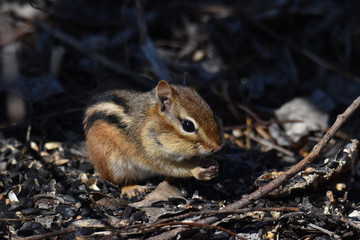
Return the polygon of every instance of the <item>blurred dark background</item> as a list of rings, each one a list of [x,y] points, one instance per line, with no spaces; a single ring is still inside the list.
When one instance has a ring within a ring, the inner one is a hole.
[[[216,113],[223,119],[225,130],[224,160],[220,161],[219,176],[212,180],[204,182],[191,179],[177,180],[176,184],[187,199],[185,211],[201,211],[216,210],[233,202],[254,191],[306,156],[335,120],[360,94],[360,1],[336,1],[324,0],[310,1],[290,0],[256,1],[125,0],[1,0],[0,8],[0,236],[36,236],[68,227],[78,220],[98,219],[109,228],[113,219],[122,220],[112,231],[122,237],[147,238],[162,230],[158,228],[143,235],[126,235],[123,226],[148,222],[144,211],[128,206],[128,202],[139,201],[141,197],[131,201],[122,197],[119,187],[97,177],[86,153],[82,125],[83,111],[90,98],[96,92],[107,87],[135,88],[141,91],[150,90],[161,78],[174,83],[194,84]],[[329,179],[320,179],[324,175],[328,176],[341,161],[349,163],[356,150],[354,146],[353,154],[337,154],[353,138],[360,138],[360,110],[345,124],[312,165],[281,188],[286,190],[300,184],[289,196],[273,193],[275,198],[261,198],[251,207],[300,207],[303,211],[289,212],[277,211],[240,213],[239,218],[230,216],[222,219],[220,225],[235,232],[254,234],[266,239],[321,239],[359,239],[358,229],[360,190],[360,168],[354,156],[350,164]],[[96,227],[76,228],[76,232],[60,239],[74,239],[82,236],[99,238],[105,229]],[[186,239],[210,239],[208,232],[201,229]],[[307,174],[315,180],[306,187],[301,187],[301,183],[308,182]],[[44,204],[40,195],[51,196],[48,201],[55,204]],[[150,179],[152,189],[163,179]],[[174,200],[170,205],[177,210],[179,202]],[[217,230],[214,239],[232,239],[219,236]],[[168,205],[164,203],[157,208],[166,209]],[[323,160],[330,156],[335,158]]]
[[[149,1],[129,1],[61,0],[57,1],[31,0],[25,1],[1,1],[0,6],[0,46],[1,50],[0,103],[0,130],[5,137],[25,138],[30,125],[32,136],[63,141],[73,134],[82,139],[82,110],[92,94],[106,82],[114,82],[119,85],[135,84],[149,90],[160,78],[175,82],[194,82],[200,92],[224,122],[225,126],[244,124],[247,113],[238,109],[238,105],[246,106],[264,120],[272,119],[274,110],[295,97],[306,97],[320,109],[330,115],[330,124],[360,93],[360,71],[358,67],[360,54],[360,9],[357,1],[302,1],[286,0],[264,1]],[[347,123],[345,130],[351,137],[359,137],[359,113]]]

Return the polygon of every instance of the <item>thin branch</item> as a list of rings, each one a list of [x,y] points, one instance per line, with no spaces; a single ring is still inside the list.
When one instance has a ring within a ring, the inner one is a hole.
[[[164,223],[170,221],[178,221],[182,219],[194,216],[201,215],[208,215],[206,216],[214,215],[235,214],[247,213],[252,212],[258,211],[259,212],[268,212],[272,211],[287,212],[299,212],[303,211],[300,208],[296,207],[269,207],[261,208],[255,207],[253,208],[248,208],[229,210],[212,210],[206,211],[190,212],[180,215],[175,216],[173,217],[161,219],[154,223],[155,224]]]
[[[342,222],[358,230],[360,230],[360,223],[352,221],[352,220],[346,217],[342,216],[338,219]]]
[[[283,153],[283,154],[287,155],[291,157],[294,157],[294,153],[292,151],[288,150],[285,148],[275,144],[265,139],[263,139],[254,135],[255,134],[250,134],[249,137],[253,140],[257,142],[262,145],[269,147]]]
[[[222,231],[229,234],[230,235],[242,240],[246,240],[246,238],[244,238],[233,232],[229,230],[218,226],[206,224],[193,223],[189,222],[171,222],[169,223],[164,223],[158,224],[154,227],[160,227],[178,225],[182,225],[192,227],[205,228],[209,228]]]
[[[84,48],[80,41],[79,41],[70,35],[58,29],[53,29],[49,26],[48,25],[43,23],[39,23],[39,28],[48,33],[57,39],[70,46],[88,57],[94,61],[95,61],[108,68],[118,73],[128,76],[132,77],[135,75],[130,72],[126,70],[122,67],[120,63],[117,63],[108,59],[108,58],[102,55],[96,53],[92,53],[88,51],[88,50]]]
[[[311,51],[298,45],[282,36],[266,26],[260,22],[254,21],[247,17],[245,17],[248,22],[252,25],[256,27],[270,36],[280,42],[282,42],[295,51],[301,54],[320,66],[328,70],[336,73],[343,76],[344,77],[360,83],[360,77],[343,68],[336,65],[327,61],[314,53]]]
[[[321,151],[328,143],[335,134],[348,118],[359,108],[360,104],[360,97],[359,97],[353,101],[353,102],[344,112],[344,113],[338,116],[335,122],[329,129],[327,132],[318,143],[306,157],[281,175],[276,178],[269,183],[254,192],[231,204],[225,207],[222,211],[226,211],[233,210],[243,208],[247,206],[253,202],[265,196],[272,191],[293,177],[299,172],[304,169],[318,157]],[[173,235],[174,236],[182,231],[187,230],[184,228],[180,228],[178,229],[174,229],[168,232],[158,235],[156,239],[162,240],[169,239],[169,236]],[[204,224],[211,224],[219,220],[219,217],[213,216],[198,221],[195,223]]]
[[[274,207],[256,208],[258,207],[252,208],[247,208],[235,210],[222,210],[224,211],[212,210],[206,211],[190,212],[183,214],[167,218],[162,219],[158,219],[156,222],[144,224],[143,223],[134,225],[126,226],[118,230],[115,234],[136,234],[140,232],[144,233],[149,231],[143,229],[152,229],[157,228],[159,224],[163,224],[169,222],[177,222],[190,217],[199,216],[199,215],[204,216],[219,215],[218,218],[222,218],[225,216],[232,214],[236,214],[247,213],[257,211],[268,212],[272,211],[287,212],[302,212],[301,208],[293,207],[289,207],[283,206],[285,207]],[[175,236],[177,234],[173,232],[168,235],[163,239],[167,239]],[[184,228],[176,228],[179,230]],[[153,239],[157,239],[156,235]]]
[[[208,5],[204,6],[199,9],[204,12],[215,13],[221,12],[229,14],[241,13],[241,16],[250,24],[259,29],[274,39],[285,44],[293,50],[301,54],[309,59],[318,65],[328,70],[336,73],[344,77],[360,83],[360,77],[342,67],[340,67],[322,58],[311,51],[305,48],[300,46],[289,40],[284,36],[282,36],[265,25],[259,22],[254,20],[243,11],[239,8],[232,8],[228,6],[224,5]]]
[[[241,118],[239,112],[238,112],[236,107],[231,100],[231,99],[228,92],[229,85],[228,87],[228,82],[224,81],[222,81],[220,90],[219,90],[213,86],[212,89],[213,93],[219,96],[221,100],[225,102],[225,105],[230,113],[236,120],[240,120]]]
[[[268,126],[272,124],[277,124],[292,123],[296,123],[301,122],[303,121],[295,120],[280,120],[282,121],[276,120],[270,120],[272,121],[263,122],[265,123],[260,123],[256,122],[251,125],[251,127],[264,126]],[[224,126],[224,131],[230,131],[236,129],[247,129],[245,128],[249,127],[244,124],[240,125],[234,125]]]
[[[75,228],[69,227],[70,228],[65,228],[58,231],[36,235],[22,238],[20,237],[13,237],[10,239],[17,240],[38,240],[45,239],[58,236],[67,234],[71,233],[75,231]]]
[[[0,221],[30,221],[35,220],[33,218],[19,219],[5,218],[1,218]]]
[[[141,49],[143,52],[150,65],[152,66],[153,70],[158,77],[158,78],[162,79],[166,78],[170,81],[172,81],[171,76],[167,73],[169,73],[169,71],[166,64],[163,59],[159,56],[157,49],[150,37],[149,37],[146,24],[144,15],[144,11],[142,1],[138,0],[136,2],[135,0],[137,12],[137,19],[139,36],[140,42],[139,42]]]
[[[271,121],[266,121],[262,119],[253,111],[248,107],[247,106],[242,104],[238,104],[237,107],[241,109],[251,116],[257,123],[264,125],[270,125],[271,123]]]
[[[330,140],[335,134],[347,119],[359,108],[360,104],[360,97],[358,97],[345,111],[344,113],[338,116],[335,122],[329,129],[319,142],[318,142],[307,156],[295,165],[278,177],[266,185],[260,188],[254,192],[240,200],[236,202],[225,207],[226,210],[238,209],[246,206],[258,199],[266,195],[296,175],[296,174],[304,169],[318,157],[322,149],[327,145]]]
[[[311,223],[309,223],[308,226],[319,231],[324,233],[328,235],[333,239],[340,239],[340,236],[335,233],[324,228]]]

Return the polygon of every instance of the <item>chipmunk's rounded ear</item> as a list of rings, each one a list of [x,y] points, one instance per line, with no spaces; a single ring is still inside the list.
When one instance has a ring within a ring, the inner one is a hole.
[[[161,111],[164,111],[169,109],[171,105],[171,99],[173,92],[173,90],[170,84],[166,81],[164,80],[160,80],[156,87],[156,92],[157,96],[161,103]]]

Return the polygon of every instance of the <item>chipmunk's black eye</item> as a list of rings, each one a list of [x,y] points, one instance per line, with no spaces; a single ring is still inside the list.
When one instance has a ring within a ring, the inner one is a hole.
[[[189,120],[182,120],[182,123],[181,121],[183,129],[187,132],[193,132],[195,131],[195,127],[193,122]]]

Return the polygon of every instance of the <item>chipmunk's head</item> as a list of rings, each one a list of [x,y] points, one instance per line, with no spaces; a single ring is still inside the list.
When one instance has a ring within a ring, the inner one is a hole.
[[[171,85],[162,79],[152,92],[152,104],[150,108],[147,120],[145,122],[146,127],[142,131],[142,139],[150,140],[144,144],[146,150],[149,154],[161,156],[178,161],[195,156],[209,155],[221,149],[222,145],[222,125],[219,119],[216,118],[208,105],[194,89],[185,86]]]

